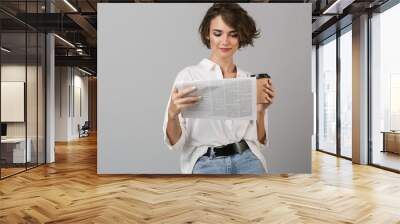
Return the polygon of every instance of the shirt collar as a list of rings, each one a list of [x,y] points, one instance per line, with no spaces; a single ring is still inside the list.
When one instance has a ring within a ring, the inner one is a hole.
[[[206,58],[205,58],[201,60],[200,65],[204,67],[207,70],[213,70],[217,64],[210,60]]]
[[[219,65],[207,58],[205,58],[201,60],[199,64],[203,67],[208,71],[214,70],[217,66],[219,69]],[[237,66],[236,65],[237,73],[237,77],[244,77],[246,76],[244,72]]]

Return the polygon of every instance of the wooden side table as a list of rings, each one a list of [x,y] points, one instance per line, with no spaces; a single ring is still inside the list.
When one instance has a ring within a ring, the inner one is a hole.
[[[390,152],[398,154],[400,154],[400,131],[384,131],[380,133],[383,133],[383,151],[381,152]]]

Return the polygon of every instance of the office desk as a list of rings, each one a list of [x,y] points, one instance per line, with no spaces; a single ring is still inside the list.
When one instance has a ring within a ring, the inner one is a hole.
[[[380,133],[383,133],[383,152],[390,152],[400,154],[400,132],[385,131]]]
[[[5,139],[1,139],[1,159],[5,160],[5,163],[20,163],[31,162],[31,146],[32,142],[30,138],[27,139],[27,143],[26,152],[25,149],[25,138],[7,138]],[[24,160],[27,159],[27,161]]]

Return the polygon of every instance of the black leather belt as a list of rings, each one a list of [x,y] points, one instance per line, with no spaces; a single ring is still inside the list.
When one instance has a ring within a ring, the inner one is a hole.
[[[214,149],[214,154],[216,157],[221,156],[229,156],[234,154],[241,153],[249,149],[249,147],[245,140],[241,140],[241,141],[236,143],[232,143],[227,145],[216,147],[209,147],[207,151],[203,156],[207,156],[210,157],[212,149],[213,151]]]

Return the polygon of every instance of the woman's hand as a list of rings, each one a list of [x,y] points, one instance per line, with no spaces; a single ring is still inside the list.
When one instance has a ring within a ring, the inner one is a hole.
[[[263,113],[267,107],[273,103],[273,100],[276,94],[274,88],[273,88],[271,79],[263,78],[261,79],[257,79],[257,112],[259,113]]]
[[[182,110],[188,107],[195,105],[201,98],[201,96],[188,96],[188,95],[193,92],[197,90],[196,89],[193,85],[193,87],[187,87],[183,89],[180,92],[175,86],[171,94],[170,102],[168,110],[168,117],[171,119],[177,119],[178,115],[182,112]]]

